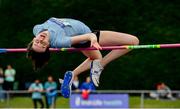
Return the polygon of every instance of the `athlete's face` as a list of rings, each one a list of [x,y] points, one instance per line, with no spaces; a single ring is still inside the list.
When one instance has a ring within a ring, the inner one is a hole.
[[[46,32],[42,32],[38,34],[33,40],[32,49],[37,52],[45,52],[47,48],[48,46],[49,48],[49,40],[48,33]]]

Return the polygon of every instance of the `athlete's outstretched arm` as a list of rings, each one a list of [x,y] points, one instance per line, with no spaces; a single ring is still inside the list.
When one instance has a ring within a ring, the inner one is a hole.
[[[91,41],[91,47],[94,47],[98,49],[101,49],[101,46],[98,44],[96,35],[92,33],[87,33],[89,34],[85,34],[72,37],[71,38],[72,45],[75,44],[77,44],[83,41]]]

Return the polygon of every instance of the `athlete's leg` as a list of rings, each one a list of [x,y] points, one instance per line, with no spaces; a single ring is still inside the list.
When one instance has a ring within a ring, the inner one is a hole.
[[[89,59],[87,59],[73,71],[67,71],[64,76],[64,81],[62,83],[61,88],[61,92],[62,96],[66,97],[64,98],[69,98],[71,94],[71,88],[72,82],[75,76],[76,76],[80,73],[84,72],[85,70],[89,69],[90,63],[92,62],[91,59],[101,59],[102,57],[100,51],[96,50],[92,50],[94,51],[86,51],[88,52],[82,51],[88,58]]]
[[[83,72],[89,69],[90,67],[90,63],[91,65],[92,60],[98,59],[102,59],[102,56],[99,50],[94,50],[92,51],[82,51],[83,54],[88,57],[87,59],[76,68],[73,70],[74,76],[75,76],[81,73],[82,72]]]
[[[99,44],[102,46],[106,46],[121,45],[135,45],[139,44],[139,40],[134,36],[128,34],[115,32],[109,31],[101,31]],[[96,60],[92,61],[91,68],[91,78],[94,84],[94,85],[98,87],[99,85],[99,79],[104,66],[111,62],[112,61],[125,54],[131,50],[125,49],[120,49],[118,50],[113,50],[105,56],[100,60]]]
[[[139,42],[138,38],[132,35],[127,34],[123,33],[108,31],[101,31],[99,44],[102,46],[108,46],[123,45],[138,45],[139,43]],[[104,66],[108,64],[110,62],[125,54],[129,52],[131,50],[125,49],[120,49],[118,50],[113,50],[105,56],[103,58],[101,61],[102,66]]]

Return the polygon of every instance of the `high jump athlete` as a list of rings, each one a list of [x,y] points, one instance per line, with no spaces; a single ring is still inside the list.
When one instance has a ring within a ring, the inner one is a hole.
[[[71,94],[71,86],[73,78],[83,72],[91,68],[90,72],[90,76],[93,83],[97,88],[99,85],[99,81],[101,73],[106,65],[112,61],[129,52],[131,50],[125,49],[113,50],[103,57],[100,51],[102,46],[107,46],[128,45],[136,45],[140,44],[138,38],[134,36],[129,34],[111,31],[107,31],[103,30],[93,31],[86,25],[82,22],[77,20],[66,18],[56,18],[52,17],[45,22],[41,24],[35,25],[33,29],[33,32],[35,36],[28,46],[28,52],[27,57],[31,59],[34,69],[38,69],[42,67],[46,64],[47,64],[50,57],[50,53],[49,48],[66,48],[73,47],[77,48],[90,47],[94,47],[98,50],[85,51],[81,51],[87,58],[85,61],[72,71],[67,71],[64,76],[64,80],[61,86],[61,92],[64,97],[68,99]]]

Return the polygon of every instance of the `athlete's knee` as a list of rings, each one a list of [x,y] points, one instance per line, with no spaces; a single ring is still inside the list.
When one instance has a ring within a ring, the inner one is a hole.
[[[101,56],[99,55],[100,56],[89,57],[90,60],[95,60],[96,59],[101,60],[102,58],[102,54]]]
[[[138,38],[135,36],[133,36],[132,39],[132,45],[139,45],[139,41],[140,42]]]

